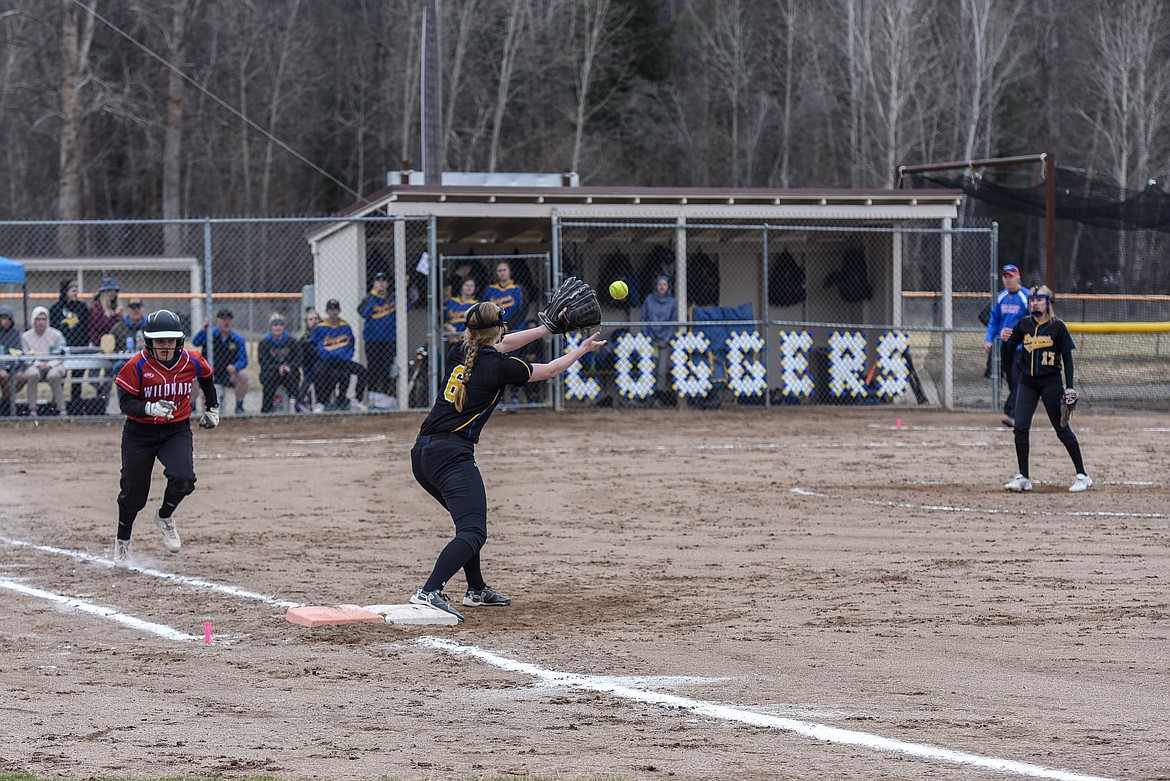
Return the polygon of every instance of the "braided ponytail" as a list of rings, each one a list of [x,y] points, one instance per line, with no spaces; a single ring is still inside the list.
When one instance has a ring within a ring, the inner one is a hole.
[[[472,307],[468,313],[466,321],[467,327],[464,333],[464,369],[462,381],[455,391],[453,403],[456,410],[462,413],[466,399],[466,387],[470,382],[476,361],[481,347],[493,345],[499,342],[503,337],[502,318],[502,311],[499,306],[491,302],[481,302]]]

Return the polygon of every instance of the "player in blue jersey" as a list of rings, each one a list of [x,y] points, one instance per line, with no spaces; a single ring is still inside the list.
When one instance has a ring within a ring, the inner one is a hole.
[[[512,330],[519,330],[526,320],[526,304],[524,300],[524,289],[514,282],[510,261],[502,260],[496,266],[496,282],[488,286],[484,292],[484,300],[492,301],[498,305],[503,312],[503,319],[508,328]]]
[[[346,321],[340,318],[340,304],[337,299],[330,299],[326,305],[326,318],[314,327],[308,339],[307,349],[314,349],[317,354],[312,370],[317,403],[313,408],[313,412],[354,409],[364,412],[366,408],[361,399],[365,396],[367,371],[365,367],[353,359],[355,352],[355,337],[352,329]],[[348,395],[350,374],[356,375],[355,398],[351,404]]]
[[[397,329],[396,300],[394,293],[389,290],[389,280],[386,273],[379,272],[374,275],[369,293],[359,306],[359,315],[364,319],[363,332],[367,362],[367,383],[371,408],[390,408],[389,397],[395,394],[391,382],[396,354]]]
[[[1086,472],[1078,439],[1069,426],[1061,423],[1061,398],[1070,397],[1075,403],[1073,355],[1075,344],[1065,324],[1055,317],[1052,293],[1046,285],[1031,290],[1029,297],[1030,315],[1019,322],[1006,341],[1011,349],[1021,348],[1021,373],[1017,400],[1014,432],[1019,474],[1004,486],[1008,491],[1020,492],[1033,490],[1029,474],[1029,436],[1032,419],[1038,404],[1042,403],[1059,440],[1066,448],[1077,473],[1069,491],[1080,492],[1087,490],[1093,482]]]
[[[466,327],[462,343],[451,346],[447,358],[447,369],[440,396],[422,425],[411,455],[413,474],[421,486],[449,511],[455,526],[455,536],[442,550],[428,579],[409,600],[415,604],[426,604],[463,620],[462,614],[451,605],[443,590],[448,580],[462,568],[468,582],[463,604],[467,606],[507,606],[512,600],[488,586],[482,574],[480,552],[487,539],[487,496],[473,451],[481,433],[507,386],[549,380],[561,374],[586,354],[606,344],[596,332],[584,340],[576,349],[548,363],[531,364],[510,353],[552,333],[544,325],[505,335],[506,330],[501,307],[486,300],[471,307],[465,319]]]

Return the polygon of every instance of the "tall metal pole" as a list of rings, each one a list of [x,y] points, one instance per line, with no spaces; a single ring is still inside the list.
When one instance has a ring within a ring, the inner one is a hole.
[[[1055,224],[1056,200],[1055,165],[1053,155],[1046,153],[1043,156],[1045,165],[1044,172],[1046,183],[1045,191],[1046,241],[1045,262],[1046,284],[1050,290],[1056,290],[1056,233]]]
[[[426,0],[423,17],[422,51],[420,73],[420,94],[422,167],[425,185],[440,185],[443,166],[442,153],[441,88],[441,43],[439,17],[439,0]]]

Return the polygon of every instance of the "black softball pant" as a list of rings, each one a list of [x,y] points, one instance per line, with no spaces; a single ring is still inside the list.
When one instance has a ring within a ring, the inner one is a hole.
[[[1050,380],[1040,381],[1031,378],[1021,377],[1016,391],[1014,438],[1020,475],[1029,476],[1030,427],[1038,404],[1042,401],[1050,422],[1059,440],[1065,447],[1078,473],[1084,473],[1083,459],[1077,438],[1069,426],[1060,426],[1061,402],[1064,390],[1063,383],[1059,376]]]
[[[147,424],[127,419],[123,428],[121,446],[122,463],[119,494],[117,500],[119,511],[118,539],[129,540],[135,518],[148,502],[153,467],[156,459],[163,464],[167,485],[164,496],[162,514],[168,518],[180,501],[194,490],[196,481],[193,462],[193,439],[189,420],[158,424]]]
[[[367,341],[366,346],[367,366],[367,379],[368,389],[374,392],[390,395],[395,395],[391,382],[394,361],[396,356],[396,342],[378,341]]]
[[[351,374],[356,376],[355,399],[359,401],[365,396],[367,380],[367,368],[354,360],[318,361],[313,366],[313,381],[318,403],[326,404],[348,400],[349,379]],[[335,390],[338,395],[334,397]]]
[[[427,591],[441,589],[456,572],[463,568],[470,589],[483,589],[485,585],[481,570],[480,551],[487,539],[487,506],[486,489],[474,458],[474,443],[459,434],[419,435],[411,452],[412,471],[418,483],[450,513],[456,529],[456,534],[439,555],[431,574],[423,587]]]
[[[1009,392],[1005,401],[1003,409],[1005,415],[1014,419],[1019,384],[1022,378],[1023,370],[1022,362],[1023,350],[1008,349],[1008,345],[1005,341],[1000,347],[1001,351],[1001,371],[1008,381]]]

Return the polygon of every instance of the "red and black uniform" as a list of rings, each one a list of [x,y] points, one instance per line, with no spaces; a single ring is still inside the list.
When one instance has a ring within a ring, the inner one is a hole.
[[[164,517],[170,517],[175,507],[194,490],[196,479],[193,463],[193,443],[190,425],[192,389],[198,381],[209,409],[219,405],[211,367],[201,355],[180,348],[172,366],[167,367],[152,356],[148,350],[142,350],[124,364],[115,381],[119,391],[119,407],[127,417],[122,434],[122,468],[118,499],[119,515],[118,539],[129,540],[135,518],[147,503],[155,459],[163,464],[167,483],[161,512]],[[161,400],[173,402],[176,406],[172,419],[147,416],[145,404]]]
[[[1082,454],[1077,437],[1068,425],[1060,426],[1061,404],[1065,388],[1074,388],[1074,372],[1072,354],[1075,344],[1065,324],[1051,316],[1039,323],[1033,314],[1017,322],[1005,347],[1005,351],[1023,347],[1016,367],[1021,370],[1018,380],[1014,421],[1014,438],[1020,474],[1029,477],[1029,432],[1036,408],[1042,402],[1052,426],[1069,455],[1078,474],[1085,473]]]
[[[486,587],[480,566],[480,551],[487,538],[487,499],[484,484],[474,457],[474,447],[484,426],[501,399],[505,386],[527,384],[533,367],[523,359],[498,352],[495,348],[486,346],[479,349],[470,381],[467,385],[463,412],[457,411],[453,403],[455,391],[464,380],[464,345],[458,344],[449,349],[446,365],[450,367],[442,393],[422,425],[411,455],[413,473],[419,484],[448,510],[455,524],[456,534],[441,553],[423,591],[440,590],[456,572],[463,568],[470,589],[482,589]]]

